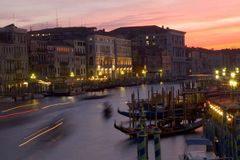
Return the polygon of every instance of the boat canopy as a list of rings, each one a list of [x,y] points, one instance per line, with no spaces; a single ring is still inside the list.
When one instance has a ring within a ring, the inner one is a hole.
[[[189,145],[203,145],[212,146],[212,142],[208,139],[204,138],[189,138],[187,139],[186,140],[186,144]]]

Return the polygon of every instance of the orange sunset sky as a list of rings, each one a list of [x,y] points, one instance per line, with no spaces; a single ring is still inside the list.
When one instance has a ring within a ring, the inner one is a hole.
[[[39,0],[0,0],[0,26],[2,27],[11,23],[15,23],[17,26],[29,29],[31,25],[32,30],[56,26],[56,17],[58,17],[59,26],[63,27],[68,26],[95,26],[100,29],[104,28],[109,30],[123,26],[150,25],[166,26],[167,27],[187,32],[186,37],[186,45],[189,46],[201,47],[218,49],[227,48],[240,48],[240,0]]]

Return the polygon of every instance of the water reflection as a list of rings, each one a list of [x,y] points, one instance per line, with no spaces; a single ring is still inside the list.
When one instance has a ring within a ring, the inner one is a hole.
[[[90,100],[84,100],[80,97],[82,96],[57,98],[47,98],[37,101],[40,108],[51,105],[65,103],[71,101],[72,103],[64,105],[50,107],[39,112],[19,125],[15,125],[10,128],[1,127],[0,138],[1,143],[0,150],[1,159],[11,159],[26,160],[30,159],[39,160],[51,160],[55,159],[62,160],[90,159],[119,160],[132,160],[137,159],[137,148],[134,140],[130,140],[128,136],[123,134],[114,128],[114,120],[126,120],[126,117],[117,114],[117,108],[127,109],[125,102],[130,100],[132,93],[139,91],[140,98],[147,98],[148,92],[153,87],[154,91],[163,89],[161,87],[167,88],[174,86],[175,90],[179,89],[180,85],[170,84],[161,85],[143,85],[139,87],[122,87],[107,91],[111,96],[100,99]],[[64,127],[66,122],[68,127],[64,128],[64,132],[59,132],[49,141],[43,141],[39,144],[33,145],[27,145],[19,149],[18,145],[22,143],[23,138],[39,130],[38,126],[43,126],[56,116],[64,113],[67,113],[67,121],[63,121]],[[188,134],[190,135],[185,135],[167,138],[161,140],[162,154],[162,160],[174,160],[178,159],[178,155],[183,153],[184,149],[185,136],[193,136],[196,134]],[[112,105],[113,114],[109,119],[105,119],[102,114],[104,101]],[[154,155],[153,141],[149,141],[149,156],[152,160]],[[62,133],[66,133],[63,138],[61,138]],[[196,133],[201,134],[201,130]]]

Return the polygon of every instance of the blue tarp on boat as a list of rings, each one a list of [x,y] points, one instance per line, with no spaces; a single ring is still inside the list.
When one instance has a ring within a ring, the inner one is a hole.
[[[203,145],[212,146],[212,142],[208,139],[204,138],[189,138],[187,139],[186,140],[186,144],[189,145]]]

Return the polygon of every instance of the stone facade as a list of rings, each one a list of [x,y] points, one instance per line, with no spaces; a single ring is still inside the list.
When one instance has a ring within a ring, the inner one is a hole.
[[[100,77],[105,76],[112,79],[115,78],[119,78],[130,74],[132,69],[131,43],[129,40],[102,35],[93,35],[88,37],[87,41],[88,47],[88,52],[87,57],[88,61],[87,65],[88,71],[88,77]]]
[[[133,70],[136,75],[144,76],[145,70],[147,73],[147,77],[152,78],[157,78],[161,73],[164,77],[175,78],[183,77],[187,75],[187,58],[185,52],[185,32],[175,30],[167,28],[155,26],[138,26],[134,27],[122,27],[109,32],[113,35],[126,38],[132,40],[133,67]]]
[[[22,87],[24,82],[28,79],[28,61],[27,40],[27,31],[23,29],[18,28],[12,24],[8,26],[1,28],[0,29],[0,75],[1,91],[12,88],[13,87]]]

